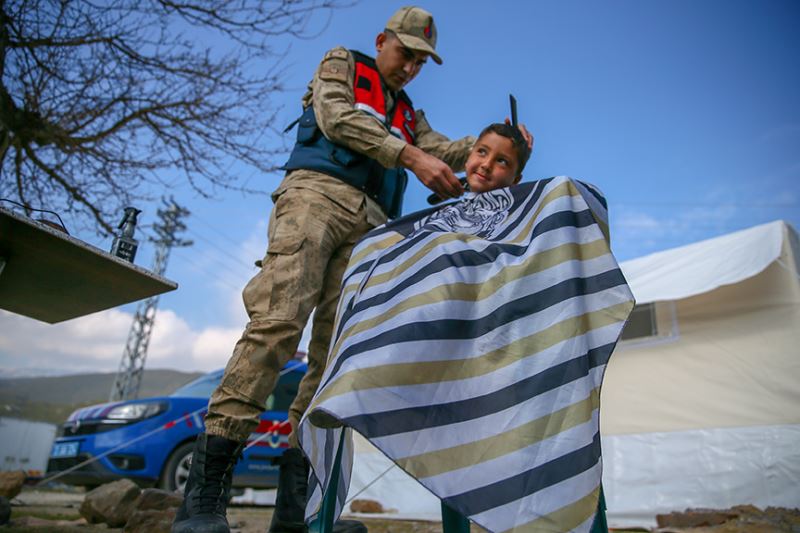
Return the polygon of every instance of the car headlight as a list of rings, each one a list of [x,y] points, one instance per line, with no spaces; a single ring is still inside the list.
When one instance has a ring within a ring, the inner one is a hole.
[[[156,415],[164,411],[166,407],[165,403],[155,402],[157,403],[150,402],[146,403],[132,403],[118,406],[113,408],[104,418],[112,420],[129,421],[138,420],[148,418]]]

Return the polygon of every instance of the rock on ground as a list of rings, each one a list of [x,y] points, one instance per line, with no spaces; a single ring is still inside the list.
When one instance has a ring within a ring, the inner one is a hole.
[[[178,493],[152,488],[148,488],[143,490],[134,504],[135,510],[129,518],[123,530],[126,533],[169,533],[177,510],[183,500],[183,496]]]
[[[135,504],[135,509],[138,511],[150,510],[155,511],[162,511],[180,506],[183,500],[183,495],[176,492],[172,492],[154,488],[146,488],[141,493]]]
[[[10,472],[0,472],[0,496],[10,499],[14,498],[21,492],[26,476],[23,471],[14,471]]]
[[[790,509],[769,507],[763,510],[751,505],[741,505],[726,509],[688,509],[683,512],[675,512],[664,515],[657,515],[658,532],[663,533],[755,533],[800,532],[800,509]]]
[[[728,510],[700,509],[687,509],[683,512],[674,512],[667,514],[660,514],[656,515],[656,521],[659,528],[673,527],[674,528],[691,528],[720,525],[730,520],[738,518],[739,513]]]
[[[106,522],[110,527],[121,527],[125,525],[135,509],[135,505],[142,490],[133,481],[126,479],[122,479],[101,486],[87,493],[79,510],[80,514],[90,523]]]
[[[27,486],[14,503],[11,523],[0,528],[0,533],[122,533],[122,528],[110,528],[105,524],[93,525],[71,519],[78,518],[77,505],[80,501],[81,494],[35,490]],[[738,513],[738,517],[717,525],[692,528],[665,527],[651,530],[658,533],[777,533],[781,532],[800,533],[800,509],[770,508],[762,510],[752,506],[739,506],[731,509],[713,510],[723,513]],[[270,523],[273,509],[269,507],[243,506],[235,505],[228,508],[228,519],[234,533],[264,533]],[[357,519],[363,521],[367,526],[369,533],[442,533],[442,522],[433,522],[389,519],[384,517],[359,515]],[[471,533],[486,533],[478,525],[471,524]],[[139,516],[136,521],[154,520],[155,516]],[[641,532],[646,530],[640,528],[618,531]],[[149,531],[156,533],[159,526],[153,525]],[[133,522],[127,530],[132,532]],[[147,501],[150,497],[141,499]]]
[[[350,503],[350,508],[351,512],[358,513],[383,513],[384,509],[380,502],[374,500],[366,499],[355,499]]]
[[[123,530],[124,533],[170,533],[172,524],[177,510],[175,507],[162,510],[136,510],[128,521]]]

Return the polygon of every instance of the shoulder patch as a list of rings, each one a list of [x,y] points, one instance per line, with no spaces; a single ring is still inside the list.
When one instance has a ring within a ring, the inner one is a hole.
[[[339,59],[328,59],[321,66],[319,77],[323,80],[329,80],[346,82],[348,78],[348,70],[349,70],[347,61]]]
[[[339,47],[340,48],[335,48],[327,52],[323,60],[332,59],[330,58],[339,59],[348,59],[348,53],[346,49]]]
[[[349,65],[348,58],[349,54],[344,48],[336,48],[327,52],[320,66],[319,78],[323,80],[332,81],[346,82],[348,78]]]

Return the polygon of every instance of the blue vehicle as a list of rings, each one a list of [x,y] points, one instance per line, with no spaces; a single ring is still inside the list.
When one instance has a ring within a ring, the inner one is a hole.
[[[192,450],[196,435],[204,429],[203,421],[209,397],[221,380],[223,373],[221,369],[205,375],[177,390],[169,396],[109,403],[82,408],[74,412],[60,428],[49,458],[47,477],[87,463],[57,478],[60,482],[91,487],[126,477],[143,487],[154,486],[167,490],[183,490],[189,471]],[[278,468],[271,461],[288,447],[288,436],[291,430],[287,420],[287,411],[297,392],[299,383],[307,368],[306,363],[293,359],[285,366],[274,392],[267,400],[259,425],[248,441],[252,446],[246,449],[234,472],[233,487],[271,488],[277,486]]]

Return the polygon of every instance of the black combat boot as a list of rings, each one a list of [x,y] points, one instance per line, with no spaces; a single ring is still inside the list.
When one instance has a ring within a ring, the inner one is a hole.
[[[279,477],[275,508],[269,528],[269,533],[309,533],[304,518],[307,497],[309,470],[309,464],[300,449],[289,448],[278,458],[273,461],[279,465]],[[363,523],[353,520],[339,520],[334,525],[334,533],[367,533],[367,528]]]
[[[184,492],[184,499],[176,514],[172,527],[172,533],[229,533],[230,529],[226,517],[226,508],[229,501],[233,469],[243,450],[245,444],[221,437],[202,433],[197,437],[189,475]]]
[[[273,463],[279,465],[279,476],[275,507],[268,533],[304,533],[305,528],[304,515],[307,496],[309,465],[301,450],[296,448],[289,448],[279,457],[273,460]]]

